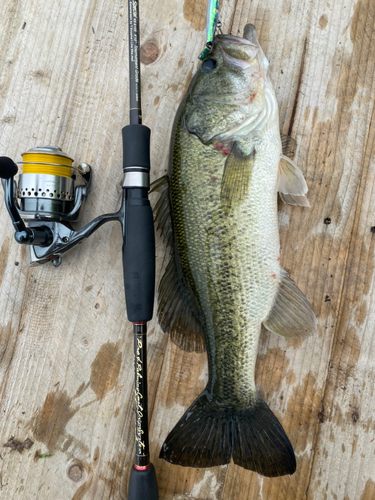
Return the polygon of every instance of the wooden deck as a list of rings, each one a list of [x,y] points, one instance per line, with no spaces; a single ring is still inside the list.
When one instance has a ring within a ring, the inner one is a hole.
[[[222,0],[222,31],[240,35],[247,21],[255,24],[262,47],[270,60],[270,72],[280,107],[281,131],[298,139],[297,160],[308,182],[311,210],[280,205],[282,263],[312,304],[318,319],[318,335],[306,341],[286,340],[264,332],[259,349],[257,376],[258,389],[285,427],[297,455],[297,472],[291,477],[268,479],[233,465],[202,470],[173,466],[156,458],[164,438],[204,386],[207,374],[206,356],[181,352],[161,331],[155,319],[150,326],[149,343],[151,447],[162,500],[249,500],[260,499],[375,500],[375,296],[374,292],[375,200],[375,4],[374,0]],[[132,330],[124,309],[121,249],[121,233],[117,224],[108,224],[65,257],[59,269],[49,265],[29,269],[25,249],[14,243],[12,227],[1,198],[0,209],[0,498],[6,500],[125,500],[134,451]],[[38,145],[57,144],[78,161],[90,162],[94,170],[93,186],[82,225],[100,213],[114,211],[119,203],[122,178],[121,127],[128,123],[128,82],[127,7],[125,1],[83,0],[3,0],[0,22],[0,153],[19,160],[22,152]],[[198,64],[197,57],[204,44],[206,0],[141,0],[142,61],[144,122],[152,129],[152,177],[160,177],[167,167],[169,135],[176,109]],[[21,453],[4,446],[12,438],[23,443],[28,437],[35,444]],[[157,264],[159,276],[165,254],[162,242],[157,239]]]

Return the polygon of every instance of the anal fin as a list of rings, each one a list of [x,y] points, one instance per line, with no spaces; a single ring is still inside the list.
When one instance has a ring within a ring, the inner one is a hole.
[[[288,276],[285,270],[282,268],[282,277],[273,307],[263,324],[269,331],[288,338],[304,338],[310,336],[316,332],[316,317],[307,299],[295,284]]]

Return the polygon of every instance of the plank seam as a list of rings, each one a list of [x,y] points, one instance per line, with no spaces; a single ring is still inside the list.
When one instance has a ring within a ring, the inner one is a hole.
[[[305,63],[305,58],[307,46],[307,35],[304,42],[304,46],[301,58],[301,66],[298,79],[296,94],[293,107],[292,113],[288,130],[288,136],[291,136],[295,120],[298,103],[299,99],[300,89],[302,82],[302,78],[304,73]]]

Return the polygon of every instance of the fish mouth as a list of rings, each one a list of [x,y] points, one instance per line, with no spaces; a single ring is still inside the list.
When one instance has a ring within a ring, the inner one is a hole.
[[[258,48],[258,44],[256,44],[250,41],[245,38],[233,35],[222,35],[220,34],[215,36],[215,39],[214,39],[216,43],[229,43],[238,44],[242,45],[255,47]]]
[[[231,35],[217,35],[214,40],[214,48],[217,47],[222,53],[225,60],[229,63],[242,69],[245,69],[251,66],[250,61],[256,57],[260,47],[258,43],[254,25],[249,24],[244,27],[244,37],[242,37]]]
[[[257,39],[256,30],[255,26],[249,23],[245,25],[243,33],[243,37],[241,37],[229,34],[230,35],[217,35],[214,40],[220,43],[230,43],[259,48],[259,43]]]
[[[214,49],[219,50],[221,53],[224,60],[229,64],[243,70],[248,69],[252,67],[251,61],[256,57],[259,49],[259,45],[256,45],[242,38],[233,36],[228,37],[219,35],[222,37],[218,41],[215,37]]]

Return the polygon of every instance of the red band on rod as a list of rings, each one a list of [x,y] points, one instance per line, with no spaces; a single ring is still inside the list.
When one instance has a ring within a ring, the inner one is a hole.
[[[152,464],[151,463],[146,466],[140,466],[134,465],[134,468],[137,470],[146,470],[150,468]]]

